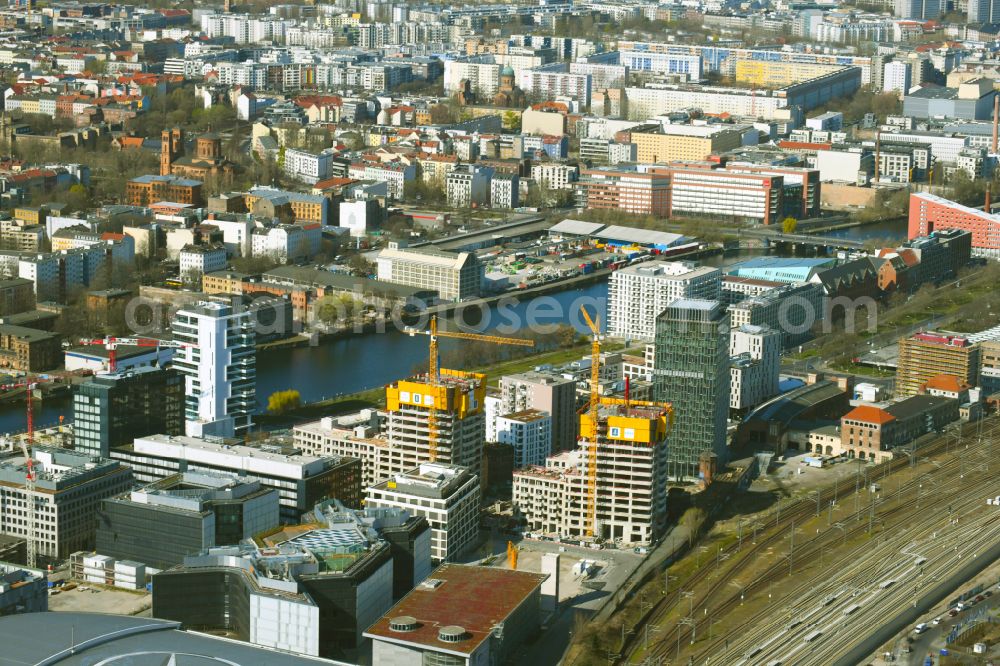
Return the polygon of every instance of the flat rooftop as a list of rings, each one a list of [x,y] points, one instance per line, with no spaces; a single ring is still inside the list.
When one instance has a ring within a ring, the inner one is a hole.
[[[699,266],[693,262],[681,261],[650,261],[619,269],[616,273],[624,275],[633,275],[650,278],[660,278],[666,280],[673,278],[686,279],[692,279],[708,275],[719,274],[719,269],[708,266]]]
[[[383,490],[387,490],[397,493],[439,499],[443,499],[449,497],[460,487],[468,482],[473,475],[465,467],[454,465],[432,462],[427,462],[414,469],[398,474],[394,478],[378,483],[373,487]]]
[[[547,575],[489,567],[446,564],[432,572],[430,577],[416,587],[365,632],[364,636],[378,640],[426,646],[438,651],[469,655],[488,639],[496,626],[507,619],[513,611],[541,586]],[[446,627],[458,627],[464,630],[464,638],[455,642],[446,642],[439,639],[439,631]],[[415,619],[410,631],[398,631],[390,628],[390,621],[403,617]]]

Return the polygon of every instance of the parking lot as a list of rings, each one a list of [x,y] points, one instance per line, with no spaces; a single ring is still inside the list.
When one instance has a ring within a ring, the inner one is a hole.
[[[782,494],[797,495],[839,480],[845,483],[853,484],[859,473],[863,482],[866,465],[863,461],[849,460],[838,461],[821,468],[810,466],[804,462],[807,457],[815,454],[790,450],[784,460],[773,459],[769,473],[760,477],[753,482],[751,489],[755,491],[777,491]]]
[[[107,613],[125,615],[136,615],[151,607],[151,595],[146,592],[131,591],[103,586],[90,584],[79,586],[71,590],[62,590],[57,594],[49,594],[49,611]]]

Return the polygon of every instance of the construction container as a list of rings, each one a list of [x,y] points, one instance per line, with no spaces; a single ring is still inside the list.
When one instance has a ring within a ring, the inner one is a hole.
[[[134,590],[139,590],[144,588],[146,581],[146,575],[145,564],[138,562],[125,560],[115,563],[115,586],[122,588]]]
[[[92,554],[84,557],[83,560],[82,579],[87,582],[109,585],[114,583],[114,571],[115,559],[109,556]]]

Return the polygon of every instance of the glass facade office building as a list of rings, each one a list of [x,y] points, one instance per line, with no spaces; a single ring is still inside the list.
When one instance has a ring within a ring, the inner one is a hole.
[[[727,458],[727,420],[730,397],[729,345],[730,329],[729,316],[724,305],[717,301],[694,299],[679,299],[672,302],[656,319],[654,370],[654,400],[672,403],[675,411],[675,424],[669,436],[668,457],[668,475],[673,478],[695,478],[698,473],[699,454],[708,451],[715,453],[722,464]]]
[[[111,449],[132,443],[135,438],[158,433],[176,435],[183,434],[184,426],[183,414],[184,394],[184,378],[175,371],[149,367],[140,367],[113,374],[102,374],[76,387],[73,400],[75,450],[108,458]]]

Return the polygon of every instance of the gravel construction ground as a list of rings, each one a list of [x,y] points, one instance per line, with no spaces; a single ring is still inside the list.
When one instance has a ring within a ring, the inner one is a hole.
[[[123,615],[136,615],[151,606],[151,594],[144,592],[137,592],[101,586],[84,585],[72,590],[62,591],[58,594],[49,596],[49,611],[105,613]]]

